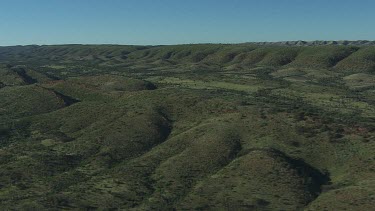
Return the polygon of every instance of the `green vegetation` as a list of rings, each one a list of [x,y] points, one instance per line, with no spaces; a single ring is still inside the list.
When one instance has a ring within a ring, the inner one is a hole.
[[[80,45],[0,47],[0,207],[6,210],[220,210],[371,210],[375,201],[375,128],[375,91],[374,81],[375,47],[331,46],[258,46],[253,44],[221,45],[202,44],[198,45],[156,46]]]

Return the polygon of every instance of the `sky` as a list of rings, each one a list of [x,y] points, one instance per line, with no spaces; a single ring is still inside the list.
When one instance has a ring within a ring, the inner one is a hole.
[[[375,0],[0,0],[0,46],[38,44],[121,44],[146,45],[204,43],[234,43],[268,41],[307,40],[375,40]]]

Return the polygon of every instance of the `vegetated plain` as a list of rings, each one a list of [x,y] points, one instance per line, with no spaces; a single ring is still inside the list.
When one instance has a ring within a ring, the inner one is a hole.
[[[78,209],[127,210],[372,210],[375,203],[375,46],[332,45],[298,46],[257,45],[251,44],[225,45],[216,44],[157,46],[77,45],[0,47],[0,204],[3,210],[74,210]]]

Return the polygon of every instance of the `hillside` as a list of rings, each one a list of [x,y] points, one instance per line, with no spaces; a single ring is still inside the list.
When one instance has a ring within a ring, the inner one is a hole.
[[[208,44],[165,46],[73,45],[0,47],[0,208],[7,210],[250,210],[371,210],[375,201],[375,46],[369,42],[322,42],[312,43],[289,42],[285,43]]]

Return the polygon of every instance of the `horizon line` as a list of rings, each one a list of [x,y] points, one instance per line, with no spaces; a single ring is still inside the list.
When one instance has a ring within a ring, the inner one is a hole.
[[[294,43],[302,42],[305,44],[312,44],[315,42],[328,42],[324,44],[330,45],[339,44],[345,45],[344,42],[349,42],[349,43],[345,43],[350,45],[350,43],[358,42],[370,43],[375,45],[375,40],[364,40],[358,39],[360,40],[293,40],[271,41],[258,41],[236,42],[207,42],[187,43],[165,44],[141,44],[107,43],[68,43],[46,44],[30,44],[8,45],[0,45],[0,47],[16,47],[39,46],[53,46],[80,45],[93,46],[97,45],[98,46],[102,45],[117,46],[164,46],[187,45],[209,45],[207,44],[216,45],[230,45],[253,44],[279,44],[288,45],[286,44],[291,43],[296,42]],[[336,43],[331,43],[333,42],[338,42]]]

